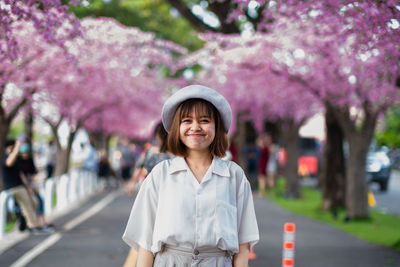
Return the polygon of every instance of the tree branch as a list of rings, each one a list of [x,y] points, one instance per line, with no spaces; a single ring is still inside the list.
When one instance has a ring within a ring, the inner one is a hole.
[[[356,128],[355,121],[351,119],[349,109],[346,107],[339,108],[334,106],[327,100],[325,105],[329,105],[338,122],[345,133],[347,137],[354,135],[357,133]]]
[[[11,110],[8,115],[7,118],[8,123],[12,123],[11,122],[17,114],[20,108],[24,106],[27,102],[27,100],[24,96]]]
[[[229,14],[230,9],[231,11],[231,0],[227,0],[223,2],[216,1],[209,3],[209,8],[218,18],[221,24],[221,27],[220,32],[227,34],[237,33],[241,33],[239,29],[233,21],[229,23],[227,21]]]
[[[193,14],[188,6],[180,0],[167,0],[169,4],[179,11],[180,14],[194,26],[200,31],[204,32],[207,31],[217,32],[217,30],[204,23],[202,20]]]
[[[264,4],[258,8],[257,11],[257,17],[253,18],[255,17],[250,16],[250,15],[247,8],[244,13],[248,21],[252,23],[255,30],[257,31],[258,25],[264,18],[263,13],[266,7],[266,4]],[[272,17],[271,19],[268,19],[267,23],[272,23],[273,21]]]
[[[373,133],[375,129],[377,119],[379,112],[380,111],[375,111],[372,109],[371,108],[371,103],[367,101],[366,100],[363,104],[363,108],[365,116],[363,122],[361,131],[365,133],[367,138],[370,139],[372,138]]]
[[[98,106],[96,106],[91,109],[84,115],[78,120],[77,124],[76,129],[80,128],[87,119],[88,119],[93,115],[99,112],[100,112],[106,108],[110,106],[112,106],[118,104],[118,101],[114,101],[116,102],[111,102],[107,104],[102,104]]]

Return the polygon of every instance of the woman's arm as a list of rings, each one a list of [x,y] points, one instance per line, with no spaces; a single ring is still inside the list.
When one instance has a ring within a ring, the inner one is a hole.
[[[240,244],[239,249],[239,253],[235,254],[233,257],[233,266],[236,267],[248,267],[248,258],[250,247],[249,243],[243,243],[245,244]]]
[[[141,247],[139,247],[138,258],[137,262],[136,267],[152,267],[153,265],[154,257],[152,252],[145,249]]]
[[[5,162],[5,164],[8,168],[9,167],[13,166],[18,156],[19,150],[21,144],[20,141],[17,140],[15,143],[15,144],[12,151],[11,152],[8,156]]]

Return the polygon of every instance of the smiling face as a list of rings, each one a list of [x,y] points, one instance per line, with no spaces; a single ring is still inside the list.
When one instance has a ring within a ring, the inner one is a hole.
[[[215,137],[215,122],[213,118],[208,114],[201,109],[197,109],[193,107],[191,112],[182,117],[180,124],[179,131],[179,137],[182,142],[186,147],[188,151],[206,152],[209,153],[209,148],[213,141]]]
[[[202,99],[189,99],[180,104],[175,113],[168,136],[168,147],[170,152],[178,156],[187,157],[189,152],[196,151],[201,151],[209,153],[213,156],[222,157],[224,156],[228,146],[227,135],[226,135],[221,117],[216,108],[209,102]]]

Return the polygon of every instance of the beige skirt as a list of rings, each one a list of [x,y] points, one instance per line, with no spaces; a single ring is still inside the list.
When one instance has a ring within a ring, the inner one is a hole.
[[[224,251],[216,248],[210,249],[196,250],[192,250],[184,248],[170,246],[168,245],[164,245],[162,250],[156,254],[154,262],[153,267],[232,267],[232,253],[228,251]]]

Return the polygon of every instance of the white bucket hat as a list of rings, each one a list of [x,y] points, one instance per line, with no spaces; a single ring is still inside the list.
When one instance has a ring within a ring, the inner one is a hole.
[[[167,99],[163,107],[162,112],[162,122],[167,132],[169,132],[176,111],[179,105],[183,102],[189,99],[202,99],[207,101],[211,103],[219,112],[221,116],[225,130],[225,132],[228,132],[231,124],[232,118],[232,113],[231,108],[228,102],[221,94],[214,90],[210,88],[200,85],[190,85],[179,90]]]

